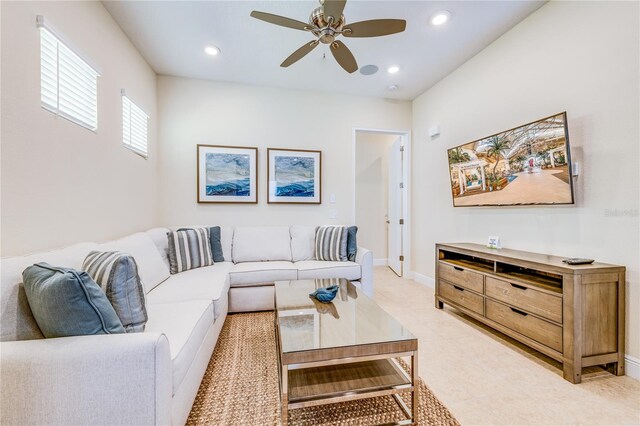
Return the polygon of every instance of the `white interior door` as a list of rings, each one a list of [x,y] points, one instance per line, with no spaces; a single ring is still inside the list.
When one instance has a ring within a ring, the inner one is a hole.
[[[389,172],[388,181],[389,185],[388,198],[389,205],[388,210],[389,223],[388,226],[388,266],[399,276],[403,276],[403,224],[404,220],[403,215],[403,200],[404,192],[402,180],[403,172],[403,155],[402,138],[398,137],[391,147],[389,154]]]

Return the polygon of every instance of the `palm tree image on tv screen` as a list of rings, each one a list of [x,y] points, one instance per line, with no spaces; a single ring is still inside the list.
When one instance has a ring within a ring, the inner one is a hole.
[[[454,206],[476,206],[573,204],[573,188],[571,178],[571,166],[566,114],[564,112],[453,148],[448,150],[449,169]]]

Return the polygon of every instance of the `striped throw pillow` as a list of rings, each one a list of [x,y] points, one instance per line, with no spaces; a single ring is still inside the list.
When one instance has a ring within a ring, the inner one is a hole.
[[[176,231],[167,233],[169,249],[168,249],[170,268],[170,273],[175,274],[184,271],[201,267],[213,265],[214,263],[211,250],[209,228],[183,228]]]
[[[145,303],[144,289],[138,273],[136,261],[131,255],[116,251],[105,252],[93,251],[88,254],[83,263],[82,268],[103,290],[123,325],[126,332],[143,332],[148,318]]]
[[[329,261],[347,261],[347,229],[343,226],[321,226],[316,229],[315,240],[315,256],[316,260]]]

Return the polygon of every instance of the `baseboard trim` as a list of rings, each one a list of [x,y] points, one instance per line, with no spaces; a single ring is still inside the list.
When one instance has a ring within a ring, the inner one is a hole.
[[[388,259],[386,258],[381,258],[377,259],[373,259],[373,266],[388,266]]]
[[[639,359],[627,354],[625,357],[625,374],[633,379],[640,380],[640,359]]]
[[[435,281],[434,279],[423,274],[418,273],[414,271],[412,271],[409,275],[410,278],[417,282],[426,286],[430,288],[435,288]]]

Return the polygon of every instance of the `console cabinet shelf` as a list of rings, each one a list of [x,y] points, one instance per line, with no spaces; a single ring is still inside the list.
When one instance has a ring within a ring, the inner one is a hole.
[[[582,368],[595,365],[602,365],[616,375],[624,375],[625,303],[625,267],[600,263],[585,265],[566,265],[560,257],[507,249],[490,249],[479,244],[458,243],[454,244],[436,244],[436,279],[435,302],[437,308],[442,309],[445,303],[489,326],[563,363],[563,377],[573,383],[581,383]]]

